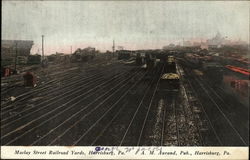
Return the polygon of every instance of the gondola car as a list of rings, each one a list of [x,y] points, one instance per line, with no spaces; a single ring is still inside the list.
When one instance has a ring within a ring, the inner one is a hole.
[[[176,73],[166,73],[162,75],[160,81],[160,86],[159,90],[164,92],[167,91],[178,91],[179,89],[180,82],[180,78],[178,74]]]
[[[176,65],[175,58],[172,56],[168,56],[166,60],[164,71],[164,73],[176,73]]]

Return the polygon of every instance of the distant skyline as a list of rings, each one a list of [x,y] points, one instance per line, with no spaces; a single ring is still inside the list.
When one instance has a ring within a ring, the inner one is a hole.
[[[112,50],[113,38],[118,46],[122,46],[126,49],[152,49],[161,48],[170,43],[181,43],[183,38],[186,40],[198,41],[212,38],[219,32],[230,40],[236,40],[240,39],[249,43],[249,9],[250,5],[248,1],[151,1],[56,1],[2,1],[2,39],[16,40],[34,40],[34,45],[32,49],[32,53],[36,53],[39,48],[41,52],[41,36],[45,34],[45,53],[50,54],[58,52],[70,53],[70,45],[75,51],[78,47],[83,48],[90,46],[102,51]]]

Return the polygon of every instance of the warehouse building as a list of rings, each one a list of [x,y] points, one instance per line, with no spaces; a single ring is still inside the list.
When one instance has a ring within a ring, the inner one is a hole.
[[[17,64],[23,64],[27,63],[28,56],[30,55],[30,51],[33,45],[33,41],[27,40],[2,40],[1,49],[1,64],[2,66],[6,66],[13,65],[15,61],[15,57],[17,56]]]

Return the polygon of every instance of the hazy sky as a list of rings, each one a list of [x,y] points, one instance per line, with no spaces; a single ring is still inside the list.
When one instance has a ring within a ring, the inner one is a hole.
[[[36,52],[38,48],[41,48],[41,35],[45,35],[45,53],[48,54],[57,52],[70,52],[70,47],[72,44],[73,50],[79,47],[83,48],[88,46],[92,46],[102,50],[111,50],[113,38],[116,44],[122,46],[126,49],[137,49],[160,48],[172,41],[176,43],[181,42],[182,38],[187,39],[204,39],[213,37],[218,31],[229,39],[241,39],[249,42],[249,9],[250,5],[248,1],[235,2],[231,1],[213,1],[211,2],[205,1],[133,1],[76,1],[2,1],[2,39],[13,39],[34,40],[34,46],[31,52]]]

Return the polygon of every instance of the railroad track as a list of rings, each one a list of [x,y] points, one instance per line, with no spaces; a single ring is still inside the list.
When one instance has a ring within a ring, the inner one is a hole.
[[[113,113],[113,115],[107,116],[103,118],[102,123],[99,124],[96,129],[99,127],[104,128],[97,132],[93,130],[90,135],[96,135],[91,137],[90,139],[88,135],[84,140],[82,140],[81,144],[86,145],[90,144],[91,145],[118,145],[120,141],[115,139],[117,138],[121,139],[121,135],[119,135],[120,129],[119,127],[117,128],[118,125],[122,126],[122,124],[126,123],[126,125],[129,121],[132,112],[136,109],[137,105],[142,97],[143,97],[143,93],[146,88],[148,83],[144,82],[143,78],[144,78],[147,73],[146,73],[140,78],[142,79],[137,80],[136,85],[133,86],[123,99],[120,100],[117,104],[117,106],[122,106],[118,111]],[[108,118],[111,117],[113,118]]]
[[[10,83],[19,82],[18,84],[22,85],[20,84],[24,83],[22,82],[23,78],[22,79],[22,74],[18,75],[15,75],[10,77],[4,78],[5,79],[1,82],[6,83],[4,82]],[[19,85],[14,84],[15,85],[10,85],[9,87],[9,85],[6,87],[2,87],[1,90],[2,91],[1,95],[4,95],[16,88]],[[59,66],[52,68],[51,66],[50,71],[52,73],[48,74],[50,73],[45,69],[38,72],[42,72],[39,74],[46,74],[47,76],[51,76],[53,73],[54,70],[55,72],[57,68],[59,69]],[[59,77],[57,78],[64,77],[62,78],[67,77],[63,74],[69,71],[70,70],[72,70],[72,68],[66,68],[61,66],[60,69],[63,69],[64,70],[63,73],[61,72],[55,74]],[[50,80],[52,81],[48,81],[43,84],[47,85],[50,84],[52,82],[56,80]],[[75,68],[76,70],[76,67],[73,68],[73,69]],[[40,84],[39,81],[38,84]]]
[[[95,75],[87,77],[81,78],[77,81],[71,81],[73,82],[69,83],[63,87],[55,87],[52,90],[48,91],[47,88],[43,88],[44,92],[41,91],[43,90],[35,91],[31,94],[22,98],[17,99],[15,102],[10,105],[4,107],[3,106],[1,115],[3,119],[8,116],[7,114],[14,111],[16,112],[21,111],[26,107],[29,102],[28,101],[30,98],[31,100],[34,95],[31,95],[37,93],[37,97],[44,97],[48,97],[48,99],[39,102],[37,103],[36,101],[36,105],[44,104],[49,101],[56,99],[63,95],[67,93],[64,93],[71,87],[79,88],[84,84],[90,81],[93,81],[91,80],[95,78],[99,79],[104,77],[102,77],[104,75],[100,74],[97,74]],[[22,103],[24,104],[16,106],[16,104],[19,104]],[[50,97],[52,96],[53,98]],[[23,103],[26,102],[28,103]],[[44,99],[46,98],[42,98]]]
[[[150,103],[152,102],[155,89],[157,87],[156,83],[159,77],[158,72],[160,71],[154,72],[155,78],[149,81],[142,80],[142,82],[135,86],[134,91],[131,95],[126,97],[124,101],[120,103],[121,105],[125,102],[127,107],[122,109],[122,111],[119,110],[115,115],[110,121],[106,122],[107,125],[102,129],[100,133],[95,136],[94,140],[90,141],[90,145],[128,145],[126,144],[133,145],[139,145],[139,140],[145,125],[147,114],[150,109]],[[148,74],[147,72],[145,76]]]
[[[201,131],[207,131],[207,126],[201,122],[205,122],[207,120],[202,120],[202,117],[200,113],[202,112],[201,107],[198,103],[196,99],[193,97],[195,97],[190,88],[188,88],[187,84],[183,84],[183,89],[182,87],[184,94],[184,98],[186,99],[188,103],[186,107],[186,109],[183,105],[183,110],[185,113],[185,120],[190,119],[188,123],[186,120],[186,124],[190,130],[189,133],[194,136],[191,140],[191,144],[189,141],[188,143],[190,144],[185,144],[190,146],[192,145],[199,146],[203,146],[205,145],[204,140],[205,139],[202,134]],[[195,141],[195,137],[199,137],[196,139]],[[189,136],[189,140],[191,137],[192,136]],[[189,90],[189,92],[186,91]]]
[[[163,115],[161,116],[162,118],[161,117],[162,121],[161,119],[162,126],[160,134],[161,134],[160,137],[160,146],[164,146],[165,132],[166,127],[165,129],[166,125],[166,115],[167,109],[164,103],[164,101],[162,98],[159,103],[160,103],[159,106],[163,106],[160,108],[164,108],[160,110],[163,110]]]
[[[154,106],[157,106],[154,104],[158,102],[156,97],[158,97],[157,94],[157,90],[159,87],[159,85],[160,79],[164,69],[164,64],[161,70],[160,68],[160,74],[158,75],[159,77],[157,78],[156,85],[154,89],[153,94],[151,98],[147,112],[143,122],[143,126],[140,132],[140,135],[137,142],[137,146],[146,144],[144,143],[147,138],[148,140],[149,135],[147,129],[152,127],[151,126],[152,118],[150,120],[150,117],[154,117],[155,115],[156,114],[151,114],[149,113],[154,113],[154,110],[156,110]]]
[[[198,121],[194,120],[195,116],[194,116],[190,107],[188,104],[184,103],[184,99],[188,97],[183,97],[183,89],[181,84],[179,92],[167,93],[166,95],[164,108],[163,112],[162,121],[161,142],[160,145],[163,146],[194,146],[201,145],[199,141],[201,137],[197,138],[198,135],[199,137],[199,131],[197,127]]]
[[[94,101],[93,102],[88,104],[88,106],[90,109],[86,114],[79,119],[68,127],[65,131],[58,136],[51,142],[47,145],[66,145],[64,144],[77,145],[82,141],[91,130],[92,129],[97,126],[100,121],[105,117],[106,118],[107,118],[111,117],[106,115],[110,112],[114,112],[119,106],[115,105],[129,92],[128,86],[129,88],[131,84],[128,80],[129,78],[130,80],[133,76],[141,76],[141,74],[135,74],[137,75],[132,75],[132,77],[129,77],[120,82],[120,83],[116,86],[120,88],[115,90],[114,88],[113,88],[107,92],[96,99],[96,97],[93,97]],[[79,132],[73,136],[71,134],[72,130],[76,132],[73,133],[75,133]],[[67,139],[68,141],[67,142],[60,140],[63,139]],[[91,136],[86,138],[94,137],[93,136],[91,132]],[[65,121],[69,123],[71,121]],[[88,123],[85,122],[90,122]]]
[[[63,124],[61,121],[66,119],[64,118],[71,115],[69,114],[78,115],[73,118],[75,119],[81,115],[79,114],[74,114],[77,113],[81,113],[84,111],[86,112],[86,109],[82,109],[78,107],[84,104],[83,100],[85,101],[85,103],[90,103],[91,101],[95,102],[96,96],[99,94],[97,93],[102,94],[104,91],[104,87],[106,86],[107,89],[113,86],[111,82],[116,82],[120,84],[122,79],[128,74],[124,72],[124,76],[120,76],[114,77],[106,81],[99,85],[93,84],[94,86],[89,91],[89,92],[93,94],[88,94],[87,90],[84,94],[78,95],[71,95],[79,99],[74,99],[77,101],[69,101],[65,103],[65,102],[54,109],[50,109],[48,113],[44,110],[40,113],[40,117],[36,118],[35,119],[36,116],[33,117],[33,120],[28,117],[27,118],[26,124],[22,124],[22,126],[18,128],[14,127],[15,131],[11,126],[8,132],[5,127],[5,129],[2,138],[6,144],[6,145],[13,144],[19,144],[19,141],[22,141],[22,144],[31,142],[32,137],[34,141],[38,137],[33,137],[37,134],[33,134],[30,137],[30,132],[34,133],[35,131],[40,129],[40,134],[42,125],[44,128],[41,133],[48,131],[47,130],[51,128],[46,128],[46,124],[50,124],[51,120],[54,119],[53,124],[53,125],[58,123]],[[29,141],[25,142],[25,137],[29,139]],[[101,86],[101,85],[105,85],[102,88],[97,88]],[[55,130],[52,130],[47,133],[51,133]],[[114,86],[111,90],[113,91],[115,87]],[[80,109],[82,112],[78,112]],[[80,99],[85,98],[81,101]],[[58,116],[60,115],[65,115],[63,116]],[[17,137],[15,138],[13,140],[13,137]],[[22,119],[22,123],[24,122]],[[91,88],[91,86],[88,87]],[[88,98],[93,98],[91,99]]]
[[[179,146],[194,145],[197,143],[194,143],[196,139],[195,134],[196,130],[194,129],[194,125],[192,122],[192,115],[190,115],[190,108],[184,105],[182,101],[182,93],[173,91],[173,92],[156,93],[156,96],[154,104],[156,106],[155,109],[151,110],[150,113],[151,120],[148,122],[148,126],[144,128],[146,128],[146,135],[143,142],[140,144],[144,145],[153,146],[157,145],[164,146]],[[179,90],[183,90],[182,88]]]
[[[195,109],[198,109],[198,113],[197,113],[200,123],[198,123],[199,128],[198,126],[200,136],[203,142],[203,145],[206,146],[221,146],[223,145],[220,138],[215,129],[205,109],[205,107],[202,103],[200,99],[198,98],[198,94],[191,84],[190,80],[187,79],[187,86],[185,86],[187,89],[188,87],[191,92],[189,93],[189,97],[195,97],[196,101],[194,101],[196,107],[198,107]],[[200,111],[202,112],[199,112]]]
[[[236,145],[243,146],[247,144],[236,128],[229,119],[227,114],[224,112],[222,108],[226,108],[229,106],[224,106],[226,105],[221,102],[219,102],[219,98],[214,94],[211,92],[211,88],[209,87],[202,81],[193,75],[189,74],[191,73],[186,68],[185,72],[188,77],[187,79],[188,79],[190,86],[192,86],[193,90],[197,96],[197,98],[201,99],[200,101],[203,106],[204,111],[207,116],[207,119],[211,125],[211,128],[213,128],[213,131],[216,138],[219,143],[219,145],[227,145],[225,146]],[[202,102],[207,102],[205,103]]]
[[[201,87],[205,90],[206,90],[206,94],[207,94],[209,98],[217,108],[222,116],[223,116],[225,121],[228,123],[231,128],[240,139],[241,142],[245,145],[249,144],[248,143],[247,138],[248,140],[248,136],[243,137],[241,132],[239,130],[239,124],[234,122],[232,117],[231,117],[233,110],[230,110],[236,106],[234,106],[225,102],[223,98],[219,96],[215,90],[209,85],[205,83],[202,83],[205,81],[200,78],[195,79],[198,81]]]
[[[50,80],[27,92],[20,94],[17,96],[16,97],[17,100],[21,98],[29,98],[28,96],[34,93],[39,92],[45,90],[52,89],[57,86],[56,83],[60,83],[62,82],[66,83],[70,82],[74,82],[74,80],[78,78],[79,80],[79,73],[84,75],[86,74],[87,75],[91,73],[92,71],[96,71],[96,69],[94,66],[93,68],[85,70],[84,69],[84,73],[82,73],[81,68],[76,69],[76,72],[73,72],[67,73],[68,71],[66,70],[65,72],[68,74],[63,74],[59,76],[53,77],[57,79],[54,79]],[[13,102],[9,102],[5,104],[2,104],[2,108],[3,107]],[[106,67],[103,68],[107,68],[107,65]],[[96,68],[99,70],[101,69]],[[97,66],[99,66],[98,64]],[[73,76],[75,77],[72,77]]]
[[[179,117],[180,121],[182,121],[182,130],[184,134],[182,140],[183,138],[183,142],[179,145],[186,146],[202,146],[204,145],[204,141],[203,137],[201,133],[201,130],[206,130],[205,126],[201,121],[202,118],[199,113],[201,113],[201,107],[198,105],[196,100],[192,94],[192,93],[191,89],[189,89],[186,81],[184,72],[182,68],[177,63],[177,70],[178,74],[182,77],[180,80],[180,84],[179,93],[180,95],[178,101],[182,101],[182,103],[178,105],[179,107],[181,117],[180,115]]]
[[[154,99],[156,91],[158,87],[159,82],[161,73],[162,73],[162,70],[160,70],[160,75],[156,74],[150,83],[143,96],[136,110],[133,115],[132,119],[131,119],[129,124],[121,140],[119,145],[122,146],[126,146],[130,145],[135,146],[141,145],[140,144],[144,135],[145,126],[148,118],[149,113],[151,109],[152,103]],[[143,119],[141,118],[144,117]],[[139,133],[138,131],[139,129]]]
[[[175,98],[171,96],[174,96],[169,94],[165,100],[164,112],[163,121],[162,119],[164,127],[161,129],[165,129],[161,131],[161,146],[179,146],[180,144],[180,138],[178,118],[177,116]]]
[[[76,68],[76,66],[73,73],[71,68],[67,69],[69,70],[65,70],[62,72],[58,73],[53,76],[51,76],[48,72],[47,76],[48,78],[53,80],[47,80],[45,83],[38,85],[38,87],[30,89],[30,91],[27,91],[24,93],[20,93],[16,96],[16,99],[21,99],[19,98],[25,99],[23,98],[29,99],[32,94],[40,92],[45,90],[49,90],[54,89],[57,85],[58,87],[57,83],[61,83],[62,81],[66,83],[73,82],[78,79],[79,79],[79,73],[81,73],[81,68]],[[104,63],[96,64],[91,66],[85,70],[84,74],[88,74],[91,72],[96,70],[96,67],[101,65],[105,63],[103,62]],[[2,108],[12,103],[10,100],[9,102],[3,103],[1,103]],[[14,86],[14,88],[12,86],[12,89],[16,89],[18,88],[18,86]],[[21,91],[23,92],[24,89],[26,90],[26,88],[21,87]],[[7,94],[7,92],[2,92],[1,95],[3,95]],[[70,73],[69,71],[70,69]]]
[[[78,100],[79,99],[75,98],[79,96],[74,97],[72,100],[72,95],[80,94],[81,95],[82,90],[86,90],[90,89],[96,84],[100,83],[105,80],[105,79],[101,77],[94,80],[90,80],[85,83],[80,84],[82,85],[77,86],[77,89],[75,89],[76,87],[74,86],[69,88],[71,89],[64,92],[62,91],[58,93],[57,92],[58,96],[54,96],[49,98],[46,100],[34,105],[30,107],[28,107],[22,110],[16,114],[10,116],[1,120],[2,124],[1,128],[3,128],[8,125],[13,124],[23,118],[38,112],[39,111],[43,109],[48,109],[48,110],[53,106],[51,105],[55,105],[60,102],[65,102],[69,101],[70,102],[74,100]],[[18,109],[22,109],[20,106],[19,108],[15,108]],[[28,104],[24,104],[24,106],[22,107],[24,107]]]
[[[228,107],[227,108],[223,108],[223,112],[226,113],[229,119],[232,123],[235,127],[236,126],[238,131],[242,136],[245,142],[249,142],[249,109],[247,105],[243,103],[240,102],[238,98],[228,93],[224,89],[220,87],[215,87],[217,88],[211,88],[218,94],[216,95],[220,97],[219,99],[223,102],[220,102],[225,104],[223,105]],[[238,124],[243,124],[241,125]]]
[[[85,67],[73,66],[73,68],[69,66],[65,67],[59,65],[56,67],[52,68],[51,67],[49,71],[45,68],[44,70],[40,71],[41,76],[46,76],[44,77],[49,79],[44,83],[39,82],[39,79],[38,82],[38,87],[35,88],[35,90],[38,89],[38,90],[42,88],[47,89],[51,88],[55,85],[54,84],[59,82],[62,80],[70,80],[78,77],[76,76],[81,72],[80,68],[81,69],[87,72],[88,72],[94,69],[98,66],[105,64],[107,62],[102,62],[97,64],[91,65],[89,65],[87,69],[86,65]],[[12,79],[17,79],[12,82],[15,82],[20,81],[19,86],[18,85],[14,85],[9,87],[2,87],[1,90],[1,95],[5,95],[9,92],[15,89],[15,92],[17,87],[21,87],[22,83],[22,78],[20,74],[19,76],[9,77],[8,78],[6,81],[8,81]],[[56,72],[58,69],[62,70],[64,70],[60,72]],[[78,71],[80,72],[71,72],[73,71]],[[27,94],[29,94],[29,92],[24,93]],[[16,96],[19,97],[23,95],[21,95]],[[20,78],[15,78],[15,77],[19,77]],[[2,106],[4,105],[6,104],[2,104]],[[53,79],[56,78],[58,79]],[[32,89],[31,92],[33,91]],[[54,73],[55,71],[56,73]],[[73,76],[75,77],[72,77]]]
[[[180,97],[178,94],[171,94],[159,101],[157,90],[160,78],[162,66],[156,69],[156,71],[153,75],[153,79],[145,81],[143,77],[147,74],[140,69],[125,68],[116,72],[110,72],[116,65],[102,69],[97,69],[89,70],[90,74],[85,74],[81,76],[76,75],[72,83],[69,77],[75,74],[71,72],[63,82],[65,84],[55,89],[51,93],[45,89],[40,93],[35,96],[48,96],[47,102],[36,100],[37,104],[28,108],[24,103],[30,98],[28,94],[18,98],[15,102],[22,104],[16,107],[12,103],[3,107],[1,126],[2,131],[1,135],[2,145],[71,145],[75,146],[82,145],[116,145],[125,146],[130,145],[135,146],[156,144],[161,146],[168,145],[180,146],[187,145],[246,145],[245,139],[238,130],[234,123],[231,122],[230,117],[226,111],[229,107],[220,95],[210,86],[203,82],[205,80],[195,77],[185,68],[185,79],[180,90],[186,94],[185,98],[189,103],[189,105],[179,105]],[[152,129],[156,116],[160,115],[160,120],[158,124],[162,129],[158,138],[150,138],[153,134]],[[158,115],[157,112],[158,103],[161,107]],[[16,114],[8,115],[9,112],[19,112]],[[228,140],[228,137],[233,138],[233,140]],[[155,139],[158,142],[151,142]],[[118,64],[117,68],[122,68]],[[224,127],[220,128],[223,123]]]
[[[39,101],[37,102],[36,100],[36,106],[38,105],[42,105],[47,104],[45,103],[59,98],[63,95],[67,94],[67,90],[68,90],[71,88],[76,88],[76,90],[79,88],[83,87],[81,86],[86,86],[86,83],[93,82],[101,78],[104,78],[105,73],[109,73],[110,71],[111,70],[107,70],[107,71],[94,74],[87,77],[82,77],[84,78],[79,77],[78,80],[74,81],[72,80],[71,82],[63,84],[59,87],[54,88],[53,90],[46,90],[43,92],[40,91],[36,96],[41,97],[45,97],[45,101],[40,100],[40,103]],[[2,115],[2,122],[5,118],[5,114],[7,117],[9,112],[21,110],[24,112],[23,109],[27,104],[29,102],[24,103],[24,105],[20,105],[20,104],[16,107],[15,105],[16,103],[25,102],[25,100],[27,100],[31,98],[32,94],[28,94],[28,95],[21,98],[17,98],[14,103],[8,106],[2,107],[2,112],[1,117]],[[29,110],[33,107],[29,108],[26,109]],[[17,113],[20,114],[20,113],[21,112]],[[34,94],[35,90],[33,93]]]
[[[124,102],[124,98],[128,95],[131,89],[136,86],[144,76],[142,75],[141,74],[141,78],[128,89],[123,93],[122,94],[115,102],[112,102],[112,105],[106,110],[105,111],[103,115],[93,124],[88,128],[87,132],[84,132],[78,139],[74,141],[73,145],[81,145],[86,144],[86,141],[85,141],[88,137],[89,136],[85,136],[90,133],[91,129],[95,128],[93,127],[100,128],[101,126],[101,121],[107,119],[105,120],[109,120],[110,118],[110,114],[114,114],[115,113],[114,117],[117,117],[118,114],[121,113],[122,109],[124,109],[126,105],[124,105],[123,104],[121,108],[118,107],[120,106],[119,103]],[[112,119],[109,121],[112,121],[113,117]],[[124,103],[126,104],[126,102]],[[97,125],[98,124],[100,125]]]

